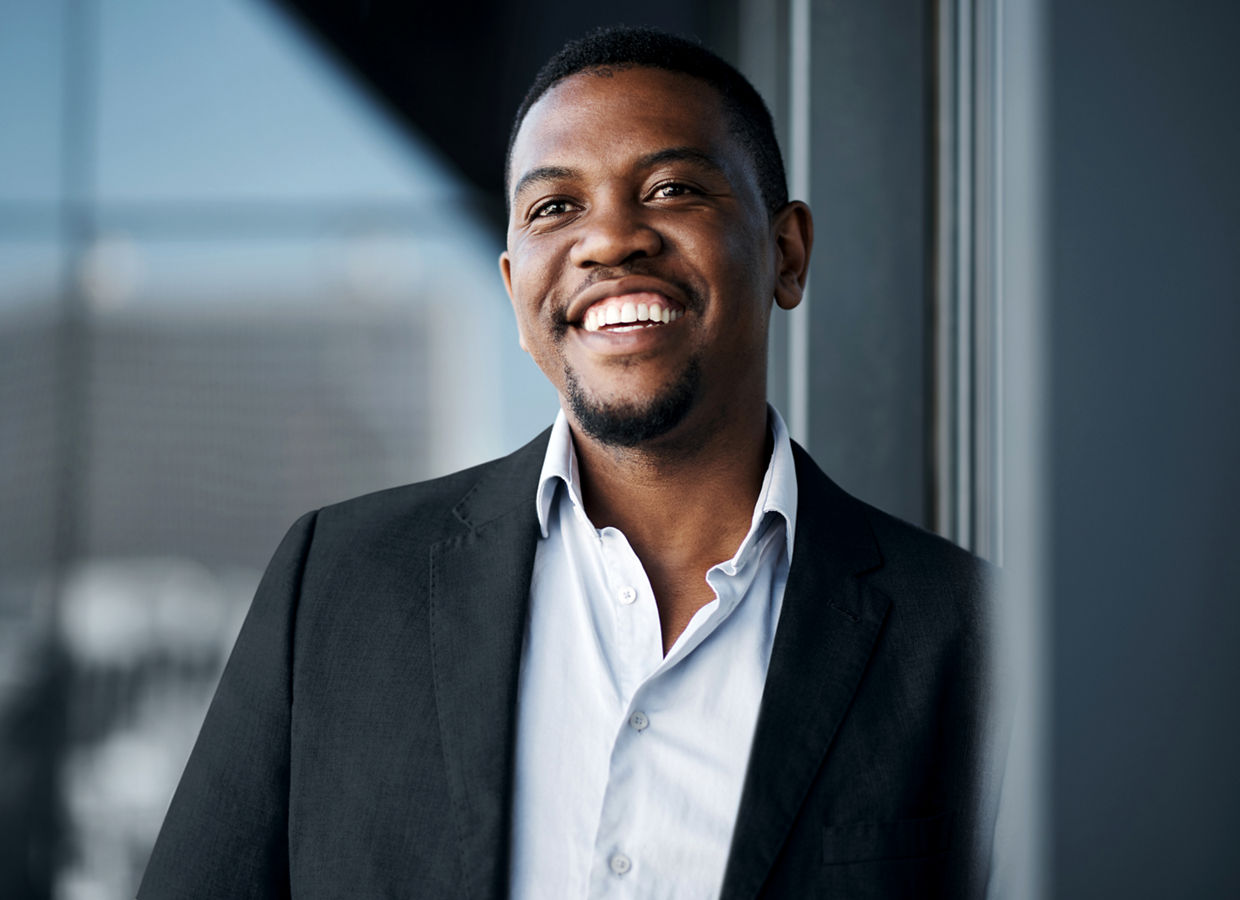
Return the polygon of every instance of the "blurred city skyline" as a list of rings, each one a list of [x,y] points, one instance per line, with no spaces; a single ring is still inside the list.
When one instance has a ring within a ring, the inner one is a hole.
[[[7,897],[70,900],[132,896],[160,821],[262,567],[290,522],[310,508],[476,463],[515,448],[551,422],[555,395],[521,351],[496,264],[503,237],[479,211],[476,191],[426,140],[396,123],[285,12],[270,4],[221,0],[191,4],[66,2],[4,4],[0,59],[0,440],[0,879]]]

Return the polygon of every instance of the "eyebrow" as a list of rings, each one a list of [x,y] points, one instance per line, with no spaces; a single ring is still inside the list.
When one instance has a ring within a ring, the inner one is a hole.
[[[671,162],[687,162],[695,164],[720,174],[724,174],[724,168],[712,155],[693,147],[683,146],[662,149],[643,156],[637,161],[636,168],[647,169]],[[512,189],[511,198],[515,200],[523,191],[536,184],[574,178],[580,174],[578,170],[572,168],[559,166],[543,166],[531,170],[522,175]]]
[[[565,167],[553,166],[543,166],[528,171],[517,181],[512,190],[511,197],[514,199],[520,195],[522,191],[535,184],[572,178],[579,174],[577,170]]]
[[[716,158],[701,150],[687,146],[669,148],[657,151],[642,157],[638,162],[638,168],[645,169],[651,168],[661,164],[672,162],[687,162],[699,165],[718,174],[724,174],[724,167]]]

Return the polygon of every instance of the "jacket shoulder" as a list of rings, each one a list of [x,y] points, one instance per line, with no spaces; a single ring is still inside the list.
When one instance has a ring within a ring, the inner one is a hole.
[[[429,480],[381,490],[327,506],[318,511],[315,532],[317,539],[329,534],[365,544],[374,541],[380,542],[394,534],[420,533],[430,537],[449,534],[462,527],[473,528],[481,521],[501,514],[525,502],[533,508],[536,485],[549,433],[549,429],[510,455]]]
[[[808,529],[823,546],[817,549],[846,556],[849,570],[887,582],[923,589],[939,586],[975,593],[991,587],[996,577],[996,567],[947,539],[888,513],[850,494],[828,477],[804,449],[794,443],[793,447],[797,468],[799,521],[803,515],[817,527]],[[798,520],[798,535],[803,528]]]
[[[921,588],[943,588],[972,597],[984,597],[997,586],[998,570],[994,565],[943,537],[858,500],[879,546],[884,570],[888,570],[888,576]]]

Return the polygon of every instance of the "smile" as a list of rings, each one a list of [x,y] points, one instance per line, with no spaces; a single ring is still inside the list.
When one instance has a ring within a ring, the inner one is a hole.
[[[582,327],[589,332],[596,332],[604,329],[615,332],[627,331],[669,324],[683,315],[683,309],[659,294],[650,291],[605,298],[589,307],[582,321]]]

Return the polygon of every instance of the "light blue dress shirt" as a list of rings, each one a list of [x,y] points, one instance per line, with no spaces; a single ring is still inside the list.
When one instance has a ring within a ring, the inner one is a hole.
[[[795,469],[787,430],[777,411],[769,410],[774,447],[747,534],[733,557],[712,567],[705,576],[716,597],[699,610],[664,657],[659,615],[648,578],[624,534],[614,528],[596,529],[585,513],[570,430],[562,412],[556,417],[535,500],[542,530],[531,580],[530,613],[520,675],[513,821],[512,896],[516,900],[555,898],[714,898],[719,894],[791,559],[797,506]]]

